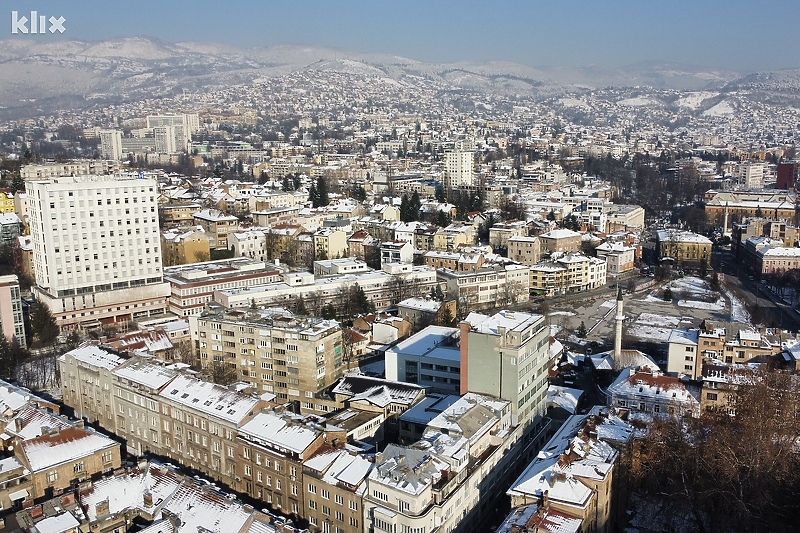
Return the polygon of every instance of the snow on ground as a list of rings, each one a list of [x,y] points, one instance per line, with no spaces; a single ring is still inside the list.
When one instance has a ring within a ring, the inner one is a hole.
[[[708,109],[701,114],[704,116],[727,116],[732,115],[736,112],[734,108],[728,101],[723,101]]]
[[[723,292],[730,302],[731,307],[730,318],[730,322],[751,323],[751,318],[750,313],[748,312],[744,303],[727,288]]]
[[[646,296],[646,297],[639,300],[640,301],[651,303],[670,303],[666,301],[661,297],[655,296],[655,295],[651,293]]]
[[[667,341],[670,335],[671,331],[679,325],[681,321],[681,317],[659,315],[650,313],[641,313],[637,319],[627,329],[627,334],[642,339],[660,341]]]
[[[607,308],[612,308],[616,307],[616,300],[606,300],[598,307],[603,308],[603,307]]]
[[[555,311],[547,314],[547,316],[574,316],[578,315],[574,312],[568,311]]]
[[[696,277],[689,276],[673,280],[669,285],[673,293],[678,292],[682,293],[690,299],[704,300],[708,301],[718,299],[718,294],[714,291],[710,290],[708,283],[704,280]]]
[[[699,108],[704,100],[717,96],[719,93],[704,91],[689,93],[677,100],[677,106],[695,110]]]
[[[713,311],[721,311],[725,309],[725,301],[723,298],[719,298],[716,302],[707,302],[695,300],[679,300],[677,303],[678,306]]]

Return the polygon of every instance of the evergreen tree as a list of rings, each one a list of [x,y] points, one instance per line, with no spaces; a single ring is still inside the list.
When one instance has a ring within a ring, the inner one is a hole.
[[[668,302],[671,302],[673,298],[672,292],[670,287],[666,287],[664,290],[663,295],[663,299]]]
[[[313,184],[309,187],[308,194],[308,201],[312,203],[312,207],[318,207],[318,194],[316,186]]]
[[[322,310],[322,317],[326,319],[336,319],[336,311],[332,304],[328,303]]]
[[[12,194],[15,194],[19,191],[25,191],[25,183],[23,179],[19,174],[15,174],[11,182],[10,187]]]
[[[48,307],[40,301],[36,301],[31,308],[30,317],[31,330],[34,335],[41,345],[48,345],[54,341],[58,334],[59,330],[55,320]]]
[[[290,183],[289,176],[288,175],[283,177],[281,190],[284,192],[288,192],[292,189],[290,189],[291,185]]]
[[[296,315],[305,316],[309,314],[302,297],[296,299],[294,308],[294,312]]]
[[[587,334],[587,329],[584,321],[581,321],[576,333],[579,338],[585,338]]]
[[[321,207],[329,205],[328,186],[327,181],[321,176],[317,178],[316,186],[316,190],[317,204],[313,207]]]

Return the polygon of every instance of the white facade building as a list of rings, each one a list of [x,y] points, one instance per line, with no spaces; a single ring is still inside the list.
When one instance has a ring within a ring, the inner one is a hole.
[[[453,151],[445,153],[445,188],[451,188],[473,185],[473,170],[474,152],[457,149]]]
[[[157,207],[157,183],[153,178],[139,179],[121,175],[62,177],[29,182],[30,224],[33,243],[33,259],[36,284],[34,291],[37,298],[45,302],[61,327],[90,323],[127,321],[135,318],[165,312],[169,285],[163,282]]]
[[[123,154],[122,145],[122,132],[118,130],[102,130],[100,133],[100,143],[101,153],[104,158],[115,160],[121,159]]]

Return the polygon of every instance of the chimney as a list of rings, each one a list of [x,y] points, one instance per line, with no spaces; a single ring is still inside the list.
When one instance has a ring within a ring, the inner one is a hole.
[[[546,510],[549,506],[549,492],[550,491],[546,490],[543,492],[542,503],[542,507]]]
[[[616,364],[620,361],[622,346],[622,327],[624,318],[623,311],[623,302],[622,289],[618,288],[617,303],[615,319],[615,328],[614,349],[613,356]]]
[[[152,494],[149,490],[145,490],[143,493],[143,502],[145,507],[152,507],[153,505],[153,499]]]
[[[15,424],[15,428],[16,432],[20,432],[21,431],[23,427],[22,425],[22,421],[20,417],[16,417],[14,420]]]
[[[107,498],[96,504],[95,509],[97,518],[105,515],[109,514],[109,499]]]

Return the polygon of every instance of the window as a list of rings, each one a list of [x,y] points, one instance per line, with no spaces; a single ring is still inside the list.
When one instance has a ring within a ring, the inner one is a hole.
[[[330,498],[330,494],[328,490],[324,489],[322,489],[321,492],[321,497],[324,499],[329,500]]]
[[[317,505],[315,501],[313,500],[309,500],[309,508],[315,510],[317,509]]]
[[[48,473],[47,478],[48,483],[52,483],[58,480],[58,473],[55,471],[52,472]]]
[[[73,467],[74,472],[77,473],[83,472],[85,467],[84,468],[84,464],[81,460],[81,462],[75,463]]]
[[[342,496],[337,494],[336,496],[335,494],[335,503],[339,505],[343,505],[343,498]]]
[[[317,493],[317,489],[315,485],[311,484],[309,484],[308,487],[308,492],[311,494],[315,494]]]
[[[706,394],[706,397],[708,400],[715,401],[718,399],[718,394],[716,393],[710,393],[710,392]]]
[[[349,502],[349,509],[354,511],[358,511],[358,505],[357,501],[351,500]]]

